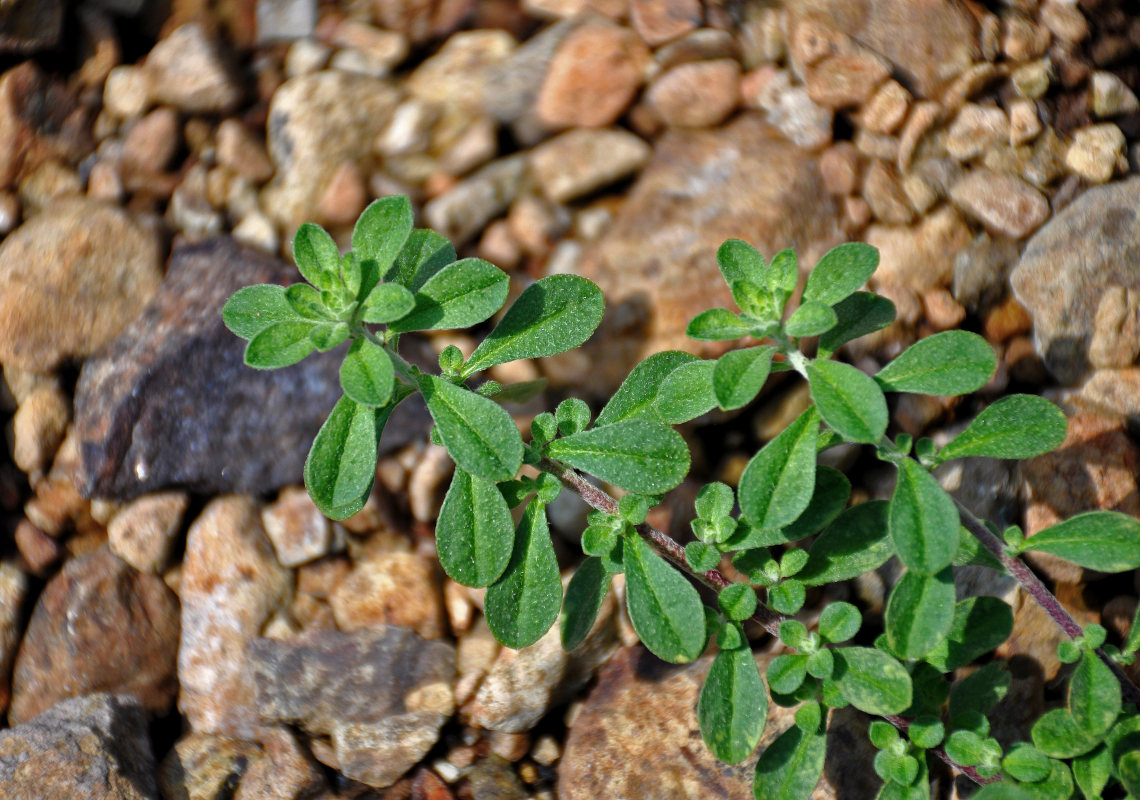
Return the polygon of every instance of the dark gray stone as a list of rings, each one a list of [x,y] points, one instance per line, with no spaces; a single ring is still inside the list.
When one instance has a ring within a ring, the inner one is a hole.
[[[82,798],[91,800],[157,800],[156,768],[147,734],[146,716],[134,698],[105,694],[95,694],[65,700],[25,724],[0,732],[0,796],[10,800],[40,800],[44,798]]]
[[[85,362],[76,388],[74,433],[80,441],[81,463],[77,482],[83,495],[126,499],[173,485],[207,493],[266,492],[301,481],[303,464],[313,437],[340,395],[338,371],[343,350],[313,355],[294,367],[267,372],[243,365],[244,342],[223,327],[220,311],[228,298],[242,286],[267,282],[289,284],[300,279],[295,267],[225,237],[176,248],[163,284],[147,310],[101,353]],[[394,449],[427,433],[427,413],[410,400],[394,412],[380,446],[383,451]],[[405,349],[412,360],[424,363],[423,343],[410,338]]]

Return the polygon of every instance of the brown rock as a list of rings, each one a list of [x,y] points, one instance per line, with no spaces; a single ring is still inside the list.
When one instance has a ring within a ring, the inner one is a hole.
[[[853,193],[860,182],[860,154],[850,142],[839,142],[826,150],[820,155],[819,166],[824,185],[832,195],[843,196]]]
[[[948,131],[945,146],[948,153],[958,160],[965,161],[982,154],[991,147],[1010,138],[1010,125],[1005,113],[1001,108],[967,103],[959,111],[957,116]]]
[[[699,310],[732,302],[715,263],[715,251],[726,238],[744,237],[768,257],[796,241],[801,263],[810,264],[839,239],[837,212],[820,179],[816,159],[785,140],[757,116],[750,113],[715,131],[669,131],[658,141],[652,161],[642,171],[609,231],[586,249],[580,273],[598,283],[608,295],[609,311],[604,338],[607,355],[592,365],[599,392],[609,382],[620,380],[634,361],[661,349],[698,347],[683,334],[689,319]],[[715,182],[698,177],[716,174]]]
[[[363,210],[368,199],[364,176],[356,162],[346,161],[338,165],[333,171],[316,207],[316,215],[330,227],[351,225]]]
[[[740,68],[737,61],[729,59],[684,63],[669,70],[653,81],[646,94],[648,104],[666,125],[680,127],[708,127],[716,125],[725,119],[737,105],[740,93],[739,86]]]
[[[644,70],[649,58],[649,51],[633,31],[611,24],[592,22],[579,26],[564,39],[552,58],[538,95],[535,108],[538,119],[545,125],[555,128],[576,126],[589,127],[605,127],[614,123],[628,107],[641,83]]]
[[[582,800],[604,797],[620,800],[649,797],[670,800],[715,796],[730,798],[751,797],[755,755],[734,767],[718,761],[702,743],[695,712],[699,689],[712,660],[708,656],[691,665],[675,666],[662,663],[639,646],[621,651],[600,674],[598,683],[572,724],[559,769],[558,795],[565,800]],[[816,800],[873,798],[882,783],[867,766],[874,753],[865,733],[868,718],[851,709],[834,712],[829,726],[827,756],[822,779],[811,796]],[[794,710],[772,705],[758,753],[793,723]],[[767,667],[768,656],[757,656],[761,670]]]
[[[158,108],[139,120],[131,127],[124,140],[123,145],[122,165],[125,170],[138,176],[146,176],[164,171],[181,145],[181,129],[178,113],[170,108]]]
[[[1074,132],[1073,141],[1066,153],[1065,162],[1069,169],[1091,183],[1104,183],[1111,179],[1127,143],[1124,134],[1118,126],[1112,123],[1103,123],[1082,128]]]
[[[1057,657],[1057,645],[1069,638],[1029,594],[1019,589],[1013,602],[1014,612],[1014,624],[1010,636],[994,653],[999,658],[1009,658],[1013,656],[1025,656],[1040,673],[1042,681],[1054,681],[1065,666]],[[1054,592],[1063,605],[1081,626],[1100,622],[1100,615],[1094,610],[1089,608],[1082,598],[1084,585],[1060,582],[1054,586]]]
[[[179,708],[194,731],[248,739],[263,731],[256,698],[254,675],[247,659],[247,648],[273,613],[283,605],[289,588],[289,573],[278,565],[253,501],[239,496],[226,496],[213,500],[191,526],[187,538],[180,592],[182,604],[182,637],[178,650]]]
[[[220,48],[201,25],[193,23],[178,28],[165,37],[150,51],[143,68],[149,73],[153,99],[184,111],[195,113],[217,113],[232,110],[240,102],[243,93],[234,72],[223,56]]]
[[[1081,389],[1081,398],[1112,413],[1125,415],[1132,424],[1140,423],[1140,368],[1096,370]]]
[[[867,230],[865,241],[880,250],[880,264],[873,277],[878,285],[902,286],[920,292],[948,285],[953,275],[956,254],[970,244],[970,230],[961,217],[952,207],[944,206],[924,217],[915,227],[873,225]]]
[[[629,175],[642,167],[649,157],[651,148],[639,137],[618,129],[601,130],[575,129],[555,137],[532,150],[529,163],[531,171],[543,192],[551,200],[558,203],[571,201]]]
[[[41,593],[21,646],[15,668],[10,719],[17,723],[30,719],[62,699],[102,691],[134,695],[146,709],[158,714],[166,713],[176,692],[175,657],[179,632],[177,600],[159,577],[137,573],[103,547],[94,553],[71,560]]]
[[[863,127],[872,133],[891,134],[896,130],[906,115],[911,98],[910,94],[898,81],[890,80],[882,84],[859,112],[859,119]]]
[[[1089,350],[1089,360],[1098,369],[1127,367],[1133,364],[1140,351],[1140,294],[1138,290],[1112,285],[1102,295],[1096,311],[1093,333]]]
[[[56,383],[52,382],[36,389],[23,399],[12,419],[14,437],[12,455],[14,463],[24,472],[34,476],[42,474],[47,467],[64,437],[71,413],[70,400]]]
[[[441,576],[434,561],[414,553],[390,552],[371,557],[356,564],[351,572],[338,585],[330,599],[340,630],[348,631],[387,626],[410,627],[423,638],[436,639],[444,635],[445,623]]]
[[[861,105],[870,99],[879,85],[891,74],[890,64],[870,51],[860,48],[848,53],[837,54],[826,58],[806,69],[805,82],[809,96],[818,105],[835,110]]]
[[[259,737],[262,755],[249,765],[234,796],[234,800],[277,800],[282,797],[311,797],[326,787],[326,781],[320,768],[292,731],[284,728],[275,728]]]
[[[630,16],[634,28],[644,41],[652,47],[660,45],[677,38],[694,29],[702,23],[702,10],[700,0],[631,0]]]
[[[1049,204],[1043,195],[1034,188],[1017,177],[984,169],[970,171],[951,188],[950,197],[957,206],[995,233],[1013,238],[1025,237],[1041,225],[1049,217]]]
[[[333,530],[329,521],[316,507],[306,491],[301,488],[291,487],[283,490],[275,502],[262,510],[262,522],[282,566],[293,567],[318,559],[328,554],[333,546]]]
[[[189,732],[178,740],[162,762],[158,771],[158,779],[163,798],[215,798],[232,794],[232,788],[241,781],[249,765],[259,759],[260,749],[256,743],[196,732]]]
[[[38,0],[34,2],[22,2],[6,3],[0,7],[0,53],[30,53],[53,47],[57,44],[62,28],[65,6],[61,0]]]
[[[19,569],[14,561],[8,560],[0,562],[0,710],[6,712],[11,698],[11,686],[10,679],[24,625],[24,606],[29,588],[27,575]]]
[[[1079,412],[1070,416],[1068,434],[1062,445],[1052,452],[1023,462],[1022,469],[1028,500],[1025,517],[1025,534],[1029,536],[1081,512],[1098,509],[1119,511],[1132,516],[1140,516],[1140,498],[1135,477],[1140,466],[1140,454],[1126,432],[1124,419],[1118,416]],[[1085,570],[1058,557],[1030,551],[1025,555],[1054,580],[1075,583],[1084,579]]]
[[[90,355],[110,340],[139,313],[157,289],[161,279],[159,246],[155,236],[144,229],[127,213],[90,200],[78,199],[61,201],[30,220],[4,239],[0,249],[0,325],[7,333],[0,341],[0,362],[32,371],[47,372],[64,358]],[[68,325],[57,324],[66,318]]]
[[[140,497],[123,506],[108,523],[109,546],[113,552],[137,570],[159,574],[168,566],[190,497],[182,492],[158,492]]]
[[[64,551],[62,544],[40,529],[27,519],[22,519],[17,523],[13,536],[18,551],[32,574],[43,576],[59,561]]]
[[[489,77],[516,51],[517,45],[511,34],[501,30],[478,30],[461,32],[449,38],[435,55],[423,62],[407,79],[406,88],[415,97],[437,104],[456,105],[470,112],[482,112],[486,88],[490,82]]]
[[[442,0],[428,4],[406,2],[402,0],[377,0],[371,6],[376,19],[384,28],[398,31],[409,37],[413,43],[421,43],[427,40],[444,37],[458,27],[474,5],[474,0]]]
[[[904,224],[911,222],[914,215],[906,197],[899,186],[897,177],[885,161],[874,159],[866,173],[863,183],[863,195],[877,218],[885,223]]]
[[[49,158],[70,156],[78,160],[89,143],[85,135],[77,137],[74,124],[68,121],[77,104],[74,96],[60,85],[51,81],[32,61],[27,61],[0,75],[0,188],[8,188]]]
[[[739,61],[741,57],[741,45],[730,32],[714,28],[701,28],[691,32],[681,38],[662,47],[653,54],[653,61],[663,71],[684,63],[697,61],[723,59],[727,58]]]
[[[226,167],[256,183],[262,183],[273,176],[274,166],[267,153],[264,144],[255,137],[246,126],[236,119],[225,119],[218,127],[216,138],[218,163]]]

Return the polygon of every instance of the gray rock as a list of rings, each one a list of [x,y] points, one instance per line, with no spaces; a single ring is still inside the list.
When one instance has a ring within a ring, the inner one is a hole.
[[[425,641],[406,629],[392,627],[379,631],[358,631],[351,634],[328,630],[312,630],[290,640],[257,639],[250,644],[249,655],[257,686],[258,707],[264,720],[298,725],[310,733],[331,736],[341,772],[352,779],[380,787],[390,785],[422,758],[438,738],[438,730],[454,711],[455,652],[451,644]]]
[[[76,390],[74,432],[80,442],[82,461],[78,483],[85,494],[125,499],[158,489],[180,486],[213,493],[236,491],[264,492],[300,482],[304,460],[314,436],[341,393],[338,376],[340,351],[313,355],[300,364],[283,370],[254,370],[243,365],[244,342],[223,327],[220,310],[231,294],[245,285],[268,282],[290,283],[300,278],[294,267],[225,237],[176,249],[166,278],[150,307],[101,354],[85,363]],[[393,414],[383,448],[399,447],[427,430],[423,409],[407,403]]]
[[[528,39],[504,60],[488,69],[486,84],[483,90],[483,109],[499,121],[507,123],[515,122],[531,114],[549,63],[565,37],[579,24],[580,20],[573,19],[559,21]]]
[[[306,37],[312,34],[317,20],[317,0],[260,0],[257,4],[257,40],[259,44],[277,41],[289,41]]]
[[[479,233],[487,223],[504,212],[517,197],[526,173],[526,158],[521,154],[500,159],[489,164],[428,203],[424,209],[424,217],[429,225],[459,245]]]
[[[29,722],[0,732],[0,795],[9,800],[39,800],[43,798],[82,798],[86,800],[158,800],[153,756],[147,734],[146,716],[134,698],[103,694],[66,699]]]
[[[1091,372],[1090,352],[1097,311],[1103,295],[1113,286],[1132,291],[1140,290],[1140,274],[1134,266],[1140,262],[1140,177],[1090,189],[1064,209],[1031,238],[1010,278],[1016,297],[1033,315],[1036,347],[1049,370],[1065,385],[1077,384]]]
[[[650,156],[651,148],[639,137],[619,129],[592,130],[588,129],[575,129],[558,136],[533,149],[530,155],[530,169],[546,196],[556,203],[568,202],[625,177],[642,167]]]

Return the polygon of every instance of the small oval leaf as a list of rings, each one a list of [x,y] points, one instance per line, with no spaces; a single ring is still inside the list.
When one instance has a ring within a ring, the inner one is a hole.
[[[835,668],[833,676],[843,695],[853,706],[869,714],[886,715],[902,713],[912,702],[912,688],[911,679],[904,666],[895,659],[879,650],[865,647],[834,648]]]
[[[468,258],[447,265],[425,282],[415,296],[415,306],[411,312],[390,324],[389,329],[395,332],[467,328],[485,320],[501,308],[507,297],[509,286],[509,277],[492,264],[481,259]]]
[[[1140,567],[1140,521],[1123,513],[1111,511],[1091,511],[1073,517],[1039,532],[1026,539],[1022,549],[1050,553],[1087,568],[1110,573],[1123,572]]]
[[[770,374],[775,348],[771,346],[760,346],[727,352],[717,360],[713,373],[713,389],[717,403],[722,410],[731,410],[743,407],[752,401],[760,391]]]
[[[544,504],[535,499],[529,503],[517,528],[513,550],[508,566],[499,580],[488,588],[485,597],[485,612],[488,625],[497,640],[508,647],[520,649],[535,643],[547,632],[557,619],[562,602],[562,586],[557,562],[550,536]]]
[[[817,263],[808,275],[803,294],[804,300],[812,300],[831,306],[845,299],[861,287],[871,276],[879,264],[879,252],[873,247],[859,241],[841,244],[827,252]]]
[[[251,339],[266,327],[278,322],[300,320],[299,316],[287,300],[285,294],[286,290],[283,286],[271,284],[262,284],[244,287],[233,294],[226,303],[222,312],[223,324],[236,335],[247,340]]]
[[[686,329],[686,335],[694,339],[704,341],[725,341],[738,339],[748,335],[751,330],[751,325],[737,315],[723,308],[714,308],[700,313],[690,321]]]
[[[697,360],[695,356],[679,351],[664,351],[648,357],[635,366],[599,414],[594,424],[596,428],[631,419],[644,419],[658,421],[653,406],[658,389],[667,376],[682,365]]]
[[[339,249],[329,233],[319,226],[311,222],[304,222],[296,231],[293,241],[293,254],[295,263],[304,279],[319,289],[329,289],[338,280],[340,261]]]
[[[458,466],[470,473],[494,481],[505,481],[514,477],[522,463],[523,445],[518,430],[509,414],[492,400],[482,397],[467,389],[431,375],[421,375],[419,381],[420,389],[424,396],[429,412],[436,423],[443,443]]]
[[[561,636],[563,648],[569,652],[578,647],[586,638],[594,624],[611,583],[612,576],[605,568],[600,558],[590,557],[581,563],[571,579],[564,598],[560,619]]]
[[[1121,687],[1110,668],[1093,653],[1085,651],[1070,680],[1069,707],[1074,719],[1083,731],[1094,736],[1106,733],[1116,720],[1122,708],[1122,696]]]
[[[352,248],[358,258],[372,260],[381,271],[386,271],[403,248],[412,231],[414,220],[414,215],[408,196],[395,195],[378,199],[369,204],[356,220],[351,239]]]
[[[449,240],[434,231],[427,229],[416,229],[411,232],[391,267],[383,276],[384,280],[401,284],[414,293],[420,289],[427,281],[444,267],[456,260],[456,252]]]
[[[520,359],[550,356],[577,347],[587,340],[600,323],[604,312],[604,300],[601,290],[589,280],[573,275],[553,275],[541,279],[524,290],[496,326],[471,355],[464,370],[465,376],[498,364]]]
[[[900,559],[907,567],[922,574],[932,575],[951,564],[958,548],[959,514],[953,501],[930,474],[918,463],[908,458],[900,461],[896,486],[890,502],[889,528],[894,548]]]
[[[815,586],[851,579],[878,568],[894,554],[888,531],[888,503],[884,501],[869,501],[848,509],[838,516],[817,538],[810,549],[808,562],[797,574],[797,578],[806,585]]]
[[[993,349],[984,338],[972,332],[953,330],[934,334],[916,342],[875,375],[875,379],[884,390],[942,396],[967,394],[984,386],[992,376],[998,363]]]
[[[792,725],[764,750],[756,765],[753,788],[754,797],[758,800],[808,800],[812,795],[823,772],[827,737],[823,728],[813,732],[806,732],[797,725]]]
[[[716,254],[718,265],[727,285],[731,286],[735,281],[747,279],[759,284],[764,283],[767,268],[763,256],[752,246],[743,240],[735,239],[729,239],[722,243]]]
[[[837,324],[819,338],[818,358],[827,358],[845,343],[881,329],[893,323],[897,314],[894,304],[887,298],[867,292],[856,292],[832,307],[837,316]]]
[[[730,765],[744,761],[755,749],[765,726],[768,707],[768,698],[751,650],[745,647],[720,651],[715,658],[700,692],[697,710],[699,725],[704,741],[716,757]]]
[[[630,618],[636,632],[648,649],[660,658],[671,663],[684,663],[696,659],[704,649],[706,638],[704,610],[699,595],[691,583],[654,551],[635,533],[624,538],[624,562],[627,584],[626,598]]]
[[[340,367],[340,382],[345,394],[358,403],[377,407],[385,405],[391,397],[394,385],[394,368],[388,353],[380,346],[365,338],[361,338],[353,342]]]
[[[290,366],[299,362],[311,353],[316,347],[308,336],[315,326],[312,322],[284,321],[269,325],[253,336],[246,348],[244,357],[245,365],[259,369],[275,369]]]
[[[488,586],[499,578],[507,567],[514,544],[514,524],[506,501],[494,482],[470,474],[457,467],[439,513],[436,528],[436,542],[439,559],[444,571],[458,583],[471,587]]]
[[[938,453],[937,462],[969,456],[981,456],[1012,459],[1024,459],[1050,452],[1063,442],[1067,433],[1067,418],[1057,406],[1045,399],[1037,396],[1020,394],[1002,398],[986,408],[956,437]]]
[[[750,461],[740,479],[739,499],[743,514],[753,526],[763,529],[779,528],[795,520],[808,506],[814,489],[816,445],[819,427],[819,416],[814,406],[810,406],[790,425],[761,449]]]
[[[326,515],[335,519],[343,519],[360,509],[372,486],[375,477],[379,436],[391,410],[391,406],[379,410],[358,404],[347,397],[342,397],[337,403],[314,439],[304,467],[304,482],[316,506]]]
[[[954,618],[956,597],[951,566],[933,575],[924,575],[911,571],[906,572],[892,590],[885,611],[884,623],[891,650],[905,658],[919,658],[925,655],[945,638],[951,627]]]
[[[397,283],[383,283],[374,287],[368,295],[363,304],[362,318],[364,322],[376,324],[386,324],[399,320],[411,312],[415,305],[415,299],[409,290]]]
[[[690,457],[683,438],[671,428],[642,420],[628,420],[603,427],[596,427],[556,440],[549,445],[548,452],[551,457],[629,491],[645,494],[660,494],[676,487],[688,472]]]
[[[713,388],[713,374],[716,364],[714,360],[688,362],[674,370],[662,381],[654,402],[654,409],[659,420],[668,424],[680,424],[695,419],[715,407],[717,403]]]
[[[998,646],[1008,638],[1013,628],[1013,612],[1009,605],[997,598],[983,596],[966,599],[956,604],[952,623],[946,637],[924,657],[925,661],[944,673],[969,663]]]
[[[849,441],[872,444],[878,443],[886,431],[888,416],[886,402],[881,390],[872,378],[856,368],[845,363],[821,360],[815,360],[806,365],[811,395],[819,409],[820,415],[826,424]]]
[[[785,324],[785,332],[792,337],[799,338],[817,336],[826,332],[838,323],[837,315],[829,305],[816,301],[807,300],[802,303],[789,318]]]

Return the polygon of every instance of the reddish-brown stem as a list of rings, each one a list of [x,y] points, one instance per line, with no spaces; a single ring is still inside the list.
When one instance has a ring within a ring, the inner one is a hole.
[[[963,524],[985,549],[1000,561],[1005,568],[1069,637],[1075,639],[1083,635],[1082,628],[1025,562],[1007,552],[1005,543],[960,502],[955,500]],[[1098,648],[1095,652],[1114,674],[1121,686],[1125,702],[1140,705],[1140,691],[1120,666],[1108,656],[1103,649]]]

